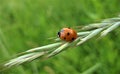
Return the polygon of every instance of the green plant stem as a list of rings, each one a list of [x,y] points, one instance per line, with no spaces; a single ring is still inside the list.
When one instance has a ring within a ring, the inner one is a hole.
[[[91,74],[96,71],[97,71],[97,68],[98,70],[101,66],[101,63],[98,63],[96,64],[92,67],[80,74]]]

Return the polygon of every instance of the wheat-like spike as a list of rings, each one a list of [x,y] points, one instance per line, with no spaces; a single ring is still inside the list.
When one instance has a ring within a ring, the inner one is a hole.
[[[115,29],[119,26],[120,26],[120,22],[117,22],[111,26],[103,31],[101,34],[101,38],[102,37],[106,35],[110,32]]]
[[[64,49],[68,47],[71,43],[67,42],[66,43],[59,47],[47,56],[48,58],[53,56],[59,53]]]
[[[42,51],[46,51],[59,46],[64,43],[62,42],[57,42],[59,43],[55,43],[43,46],[35,48],[25,51],[26,53],[29,52]]]
[[[89,39],[93,37],[99,33],[100,33],[101,30],[103,30],[103,28],[98,28],[100,29],[97,29],[93,31],[87,36],[85,38],[81,39],[81,41],[76,44],[77,46],[83,43]]]
[[[25,62],[31,61],[42,56],[46,56],[41,58],[46,58],[47,56],[47,58],[55,56],[55,55],[60,53],[62,51],[70,47],[77,46],[82,44],[95,36],[99,34],[100,34],[100,37],[102,37],[106,35],[110,32],[114,30],[115,29],[120,26],[120,17],[115,17],[117,18],[109,18],[104,20],[100,23],[89,24],[89,25],[81,27],[80,30],[80,32],[77,32],[78,37],[72,42],[65,42],[59,39],[60,38],[55,38],[54,40],[59,42],[55,43],[39,47],[28,50],[19,54],[22,54],[17,57],[13,59],[12,59],[1,66],[0,67],[1,70],[4,70],[11,67],[19,65]]]

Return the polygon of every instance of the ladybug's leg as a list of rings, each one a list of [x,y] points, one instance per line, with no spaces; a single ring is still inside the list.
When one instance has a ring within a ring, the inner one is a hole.
[[[68,29],[71,29],[69,26]]]

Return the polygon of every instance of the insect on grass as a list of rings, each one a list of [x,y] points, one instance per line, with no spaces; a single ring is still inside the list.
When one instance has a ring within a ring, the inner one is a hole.
[[[55,43],[54,43],[39,47],[33,48],[21,53],[20,54],[19,56],[15,58],[8,61],[0,66],[0,70],[2,71],[10,68],[14,66],[17,66],[26,62],[28,62],[36,59],[40,57],[41,58],[49,58],[54,56],[60,53],[68,48],[70,48],[74,46],[79,46],[84,43],[88,41],[90,39],[96,36],[97,35],[99,35],[98,39],[99,38],[101,38],[105,36],[112,31],[117,28],[120,27],[120,17],[115,17],[117,18],[110,18],[106,19],[99,23],[90,24],[86,26],[79,27],[77,28],[81,31],[79,31],[74,34],[74,31],[68,28],[66,29],[68,30],[64,29],[62,30],[66,30],[64,34],[61,30],[58,34],[60,36],[57,38],[52,39],[56,41]],[[98,65],[98,64],[94,67],[99,67],[101,64]],[[94,71],[93,69],[96,69],[93,67],[92,70]],[[42,57],[43,56],[45,57]]]

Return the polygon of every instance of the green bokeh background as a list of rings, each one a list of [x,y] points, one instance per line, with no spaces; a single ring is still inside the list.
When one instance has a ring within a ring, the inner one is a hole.
[[[52,43],[55,43],[52,41],[48,40],[48,38],[53,37],[55,37],[57,33],[61,28],[66,27],[73,27],[102,21],[103,19],[117,16],[120,12],[120,0],[0,0],[0,61],[1,63],[9,59],[17,54],[17,53],[25,51],[32,48]],[[95,37],[88,41],[82,45],[77,47],[71,48],[47,60],[43,61],[41,61],[41,59],[36,60],[32,62],[26,63],[17,67],[13,67],[12,69],[8,70],[3,73],[0,73],[1,74],[79,74],[89,69],[97,63],[101,63],[101,67],[100,68],[95,70],[92,74],[120,74],[120,30],[116,29],[105,37],[100,40],[94,40],[98,37]]]

